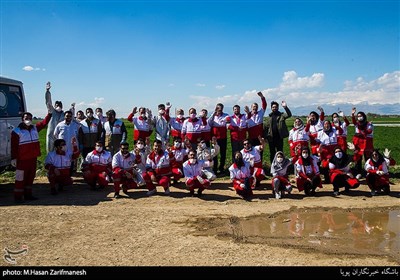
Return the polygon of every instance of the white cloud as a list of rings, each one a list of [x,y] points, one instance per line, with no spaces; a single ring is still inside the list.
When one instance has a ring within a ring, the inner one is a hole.
[[[218,90],[222,90],[227,86],[223,85],[216,85],[215,89],[216,88]]]
[[[173,83],[171,83],[167,86],[170,87],[174,87],[176,85]]]
[[[27,65],[28,66],[24,66],[22,69],[22,70],[30,72],[31,71],[38,71],[43,70],[41,71],[46,71],[46,69],[42,68],[44,69],[42,69],[38,67],[34,67]]]
[[[206,85],[202,83],[198,83],[196,84],[195,85],[195,86],[200,87],[205,87]]]
[[[400,71],[395,71],[390,73],[386,73],[372,80],[365,80],[362,76],[353,81],[345,81],[343,89],[338,91],[331,91],[317,88],[323,87],[325,76],[323,73],[315,73],[310,76],[299,77],[295,71],[288,71],[283,74],[282,83],[274,88],[268,88],[261,91],[267,99],[268,104],[274,100],[280,103],[283,99],[287,102],[289,107],[296,107],[312,105],[331,105],[348,103],[353,104],[358,104],[362,103],[371,104],[394,104],[400,102]],[[230,95],[207,97],[209,96],[191,96],[195,101],[193,107],[198,108],[205,108],[209,110],[214,109],[216,103],[224,103],[226,112],[231,112],[230,107],[236,104],[240,105],[242,108],[246,105],[250,105],[255,102],[261,103],[259,96],[257,94],[258,90],[248,90],[243,93],[238,93]]]
[[[281,91],[288,90],[297,90],[307,88],[312,88],[321,87],[323,86],[324,78],[324,74],[320,73],[315,73],[310,77],[298,77],[297,73],[294,71],[287,71],[286,73],[285,71],[283,78],[282,77],[282,82],[279,87]]]

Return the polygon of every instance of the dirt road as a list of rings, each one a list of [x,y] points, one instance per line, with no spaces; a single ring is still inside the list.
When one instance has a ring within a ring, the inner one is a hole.
[[[324,250],[317,250],[324,240],[318,244],[310,243],[306,246],[298,245],[294,242],[269,242],[264,237],[258,240],[256,236],[238,238],[228,224],[244,220],[256,215],[272,218],[281,213],[291,214],[299,211],[339,209],[344,213],[354,209],[359,211],[375,209],[382,211],[386,209],[399,211],[400,185],[391,185],[392,192],[390,196],[381,195],[370,198],[368,188],[363,184],[349,195],[332,196],[332,185],[324,185],[324,189],[319,189],[315,197],[306,197],[295,189],[290,197],[278,200],[272,197],[269,181],[264,181],[263,189],[256,190],[253,201],[245,201],[237,196],[228,181],[217,181],[200,197],[190,197],[183,183],[171,188],[171,196],[163,195],[162,187],[158,187],[158,194],[147,198],[144,189],[130,190],[129,197],[118,199],[112,198],[112,187],[99,191],[91,191],[78,177],[74,186],[55,196],[50,195],[46,178],[39,178],[35,180],[34,195],[41,199],[15,206],[12,198],[13,184],[1,185],[0,198],[0,224],[1,230],[0,249],[20,250],[24,244],[29,248],[27,253],[16,257],[17,266],[85,266],[89,265],[116,266],[296,266],[398,266],[400,262],[397,251],[389,253],[353,252],[349,244],[349,250],[341,251],[328,244]],[[394,218],[396,236],[388,236],[399,240],[400,215]],[[289,232],[288,240],[307,239],[309,235],[291,236]],[[11,264],[2,259],[0,264],[6,266]],[[400,250],[395,245],[388,250]],[[291,221],[283,218],[283,222]]]

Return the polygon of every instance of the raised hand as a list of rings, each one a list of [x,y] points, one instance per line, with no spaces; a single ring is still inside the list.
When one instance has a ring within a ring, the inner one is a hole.
[[[51,84],[49,80],[46,84],[46,91],[49,91],[51,87]]]
[[[281,102],[282,107],[287,107],[287,103],[284,101]]]
[[[352,114],[353,116],[356,112],[356,107],[353,107],[352,110]]]

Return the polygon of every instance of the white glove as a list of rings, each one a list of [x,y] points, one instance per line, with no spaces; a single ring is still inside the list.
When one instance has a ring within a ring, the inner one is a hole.
[[[384,172],[379,170],[379,171],[376,172],[376,174],[380,175],[384,175]]]
[[[323,112],[324,111],[322,107],[320,106],[318,106],[317,109],[321,112]]]
[[[390,157],[391,150],[388,150],[386,147],[383,153],[384,155],[384,157],[389,159]]]
[[[11,161],[11,165],[14,167],[16,167],[17,163],[17,159],[12,159]]]
[[[355,150],[355,147],[353,143],[349,142],[347,142],[347,148],[350,150]]]
[[[344,117],[344,112],[343,111],[339,111],[338,114],[339,116]]]

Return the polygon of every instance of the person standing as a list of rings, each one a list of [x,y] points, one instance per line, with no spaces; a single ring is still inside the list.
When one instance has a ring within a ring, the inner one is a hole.
[[[309,133],[310,144],[311,148],[312,155],[317,155],[318,153],[319,142],[316,140],[319,131],[323,130],[323,123],[325,115],[324,116],[324,111],[322,107],[318,106],[317,108],[320,112],[319,116],[318,113],[314,111],[310,112],[309,116],[307,118],[307,123],[305,131]]]
[[[289,137],[289,132],[285,120],[292,116],[291,112],[287,106],[286,102],[283,100],[281,104],[285,111],[285,113],[279,112],[279,104],[273,100],[271,103],[271,113],[269,114],[269,118],[266,125],[268,133],[267,132],[267,137],[269,145],[270,157],[271,164],[277,152],[279,151],[283,151],[283,139]]]
[[[80,124],[75,120],[73,120],[73,113],[70,111],[66,111],[64,114],[64,121],[60,122],[56,127],[54,133],[54,137],[57,139],[63,139],[66,141],[67,147],[67,151],[71,153],[73,152],[72,138],[75,138],[78,142]],[[76,171],[76,166],[75,159],[73,159],[71,163],[71,170],[70,168],[71,173],[71,175],[75,169]]]
[[[47,81],[46,87],[45,100],[48,111],[51,115],[51,118],[47,128],[46,135],[46,149],[47,153],[53,151],[54,147],[54,142],[57,138],[54,138],[54,131],[58,123],[59,123],[64,120],[64,118],[63,105],[61,101],[56,101],[53,108],[50,88],[51,90],[51,83]]]
[[[126,142],[127,136],[127,132],[126,128],[124,124],[120,119],[116,119],[116,113],[112,108],[106,113],[108,121],[104,125],[101,139],[104,139],[106,149],[110,152],[112,156],[119,151],[121,142]]]
[[[134,143],[135,143],[140,139],[145,139],[151,135],[153,127],[152,122],[152,114],[151,110],[147,109],[144,107],[140,107],[139,110],[135,106],[127,119],[134,125],[133,136]],[[134,117],[134,115],[138,112],[139,112],[139,116],[138,117]]]
[[[246,138],[247,128],[247,118],[245,114],[241,114],[239,105],[234,105],[233,108],[233,113],[234,113],[230,118],[230,122],[228,126],[228,128],[230,131],[231,140],[232,156],[232,163],[234,160],[234,156],[237,151],[241,151],[242,148],[243,150],[243,142]]]
[[[81,153],[84,160],[89,152],[93,151],[97,141],[101,139],[102,128],[102,124],[100,120],[95,118],[93,112],[92,108],[86,108],[86,118],[80,122],[80,126],[78,134]]]
[[[184,121],[182,127],[182,136],[186,142],[187,139],[191,144],[192,150],[196,150],[198,141],[198,138],[201,138],[202,134],[202,126],[203,122],[201,119],[197,118],[196,109],[194,108],[190,108],[189,111],[189,118]]]
[[[154,117],[152,121],[155,128],[155,134],[156,132],[155,139],[156,139],[161,141],[163,145],[164,150],[165,149],[167,144],[169,144],[170,130],[169,123],[170,119],[169,112],[171,106],[168,101],[167,103],[167,107],[163,104],[159,104],[158,107],[158,115]]]
[[[36,174],[37,158],[41,155],[39,137],[39,131],[46,127],[51,118],[51,113],[47,114],[44,120],[34,125],[32,123],[32,114],[28,112],[22,113],[22,122],[15,128],[13,130],[11,134],[11,162],[12,166],[16,167],[15,177],[14,198],[15,202],[23,202],[23,200],[36,200],[37,198],[32,195],[32,186]]]
[[[107,117],[103,116],[103,109],[99,107],[95,109],[95,113],[97,117],[97,118],[101,123],[103,127],[105,125],[103,124],[107,121]]]
[[[367,161],[370,157],[374,149],[373,138],[373,134],[374,128],[372,122],[369,122],[365,113],[361,111],[357,113],[357,118],[356,115],[356,109],[355,106],[352,110],[352,122],[355,128],[355,133],[353,137],[353,142],[355,150],[354,151],[353,160],[355,163],[355,168],[357,172],[357,179],[360,179],[362,176],[362,158],[364,155],[364,160]]]
[[[181,133],[184,120],[185,120],[184,114],[184,110],[182,109],[178,109],[176,112],[176,117],[171,117],[169,121],[170,126],[170,130],[172,138],[175,139],[175,137],[178,137],[184,140]]]
[[[258,108],[259,108],[257,103],[253,103],[251,107],[251,112],[247,105],[244,109],[244,110],[247,115],[248,137],[250,141],[252,146],[255,146],[260,145],[259,138],[259,137],[263,137],[263,119],[264,117],[267,104],[266,100],[262,92],[258,92],[257,94],[261,99],[262,104],[261,107],[262,107],[259,111]],[[261,159],[263,156],[263,152],[261,152]]]
[[[347,152],[347,129],[349,125],[349,121],[342,111],[339,111],[339,113],[333,113],[332,116],[332,122],[336,129],[337,138],[337,142],[343,152]],[[340,119],[341,116],[343,119],[343,123]],[[339,130],[339,126],[343,130],[341,131]]]
[[[210,116],[209,121],[210,125],[212,129],[212,135],[216,137],[217,141],[220,148],[220,162],[218,162],[218,156],[213,157],[214,163],[213,170],[216,175],[218,171],[220,175],[225,175],[226,172],[225,167],[226,160],[227,140],[227,125],[230,119],[228,114],[223,112],[224,105],[219,102],[216,106],[214,113]]]
[[[293,159],[292,163],[296,162],[299,155],[300,150],[302,146],[308,147],[309,143],[309,132],[305,132],[305,127],[303,122],[300,118],[296,118],[294,122],[294,127],[290,130],[289,135],[288,141],[290,150],[290,155]]]

